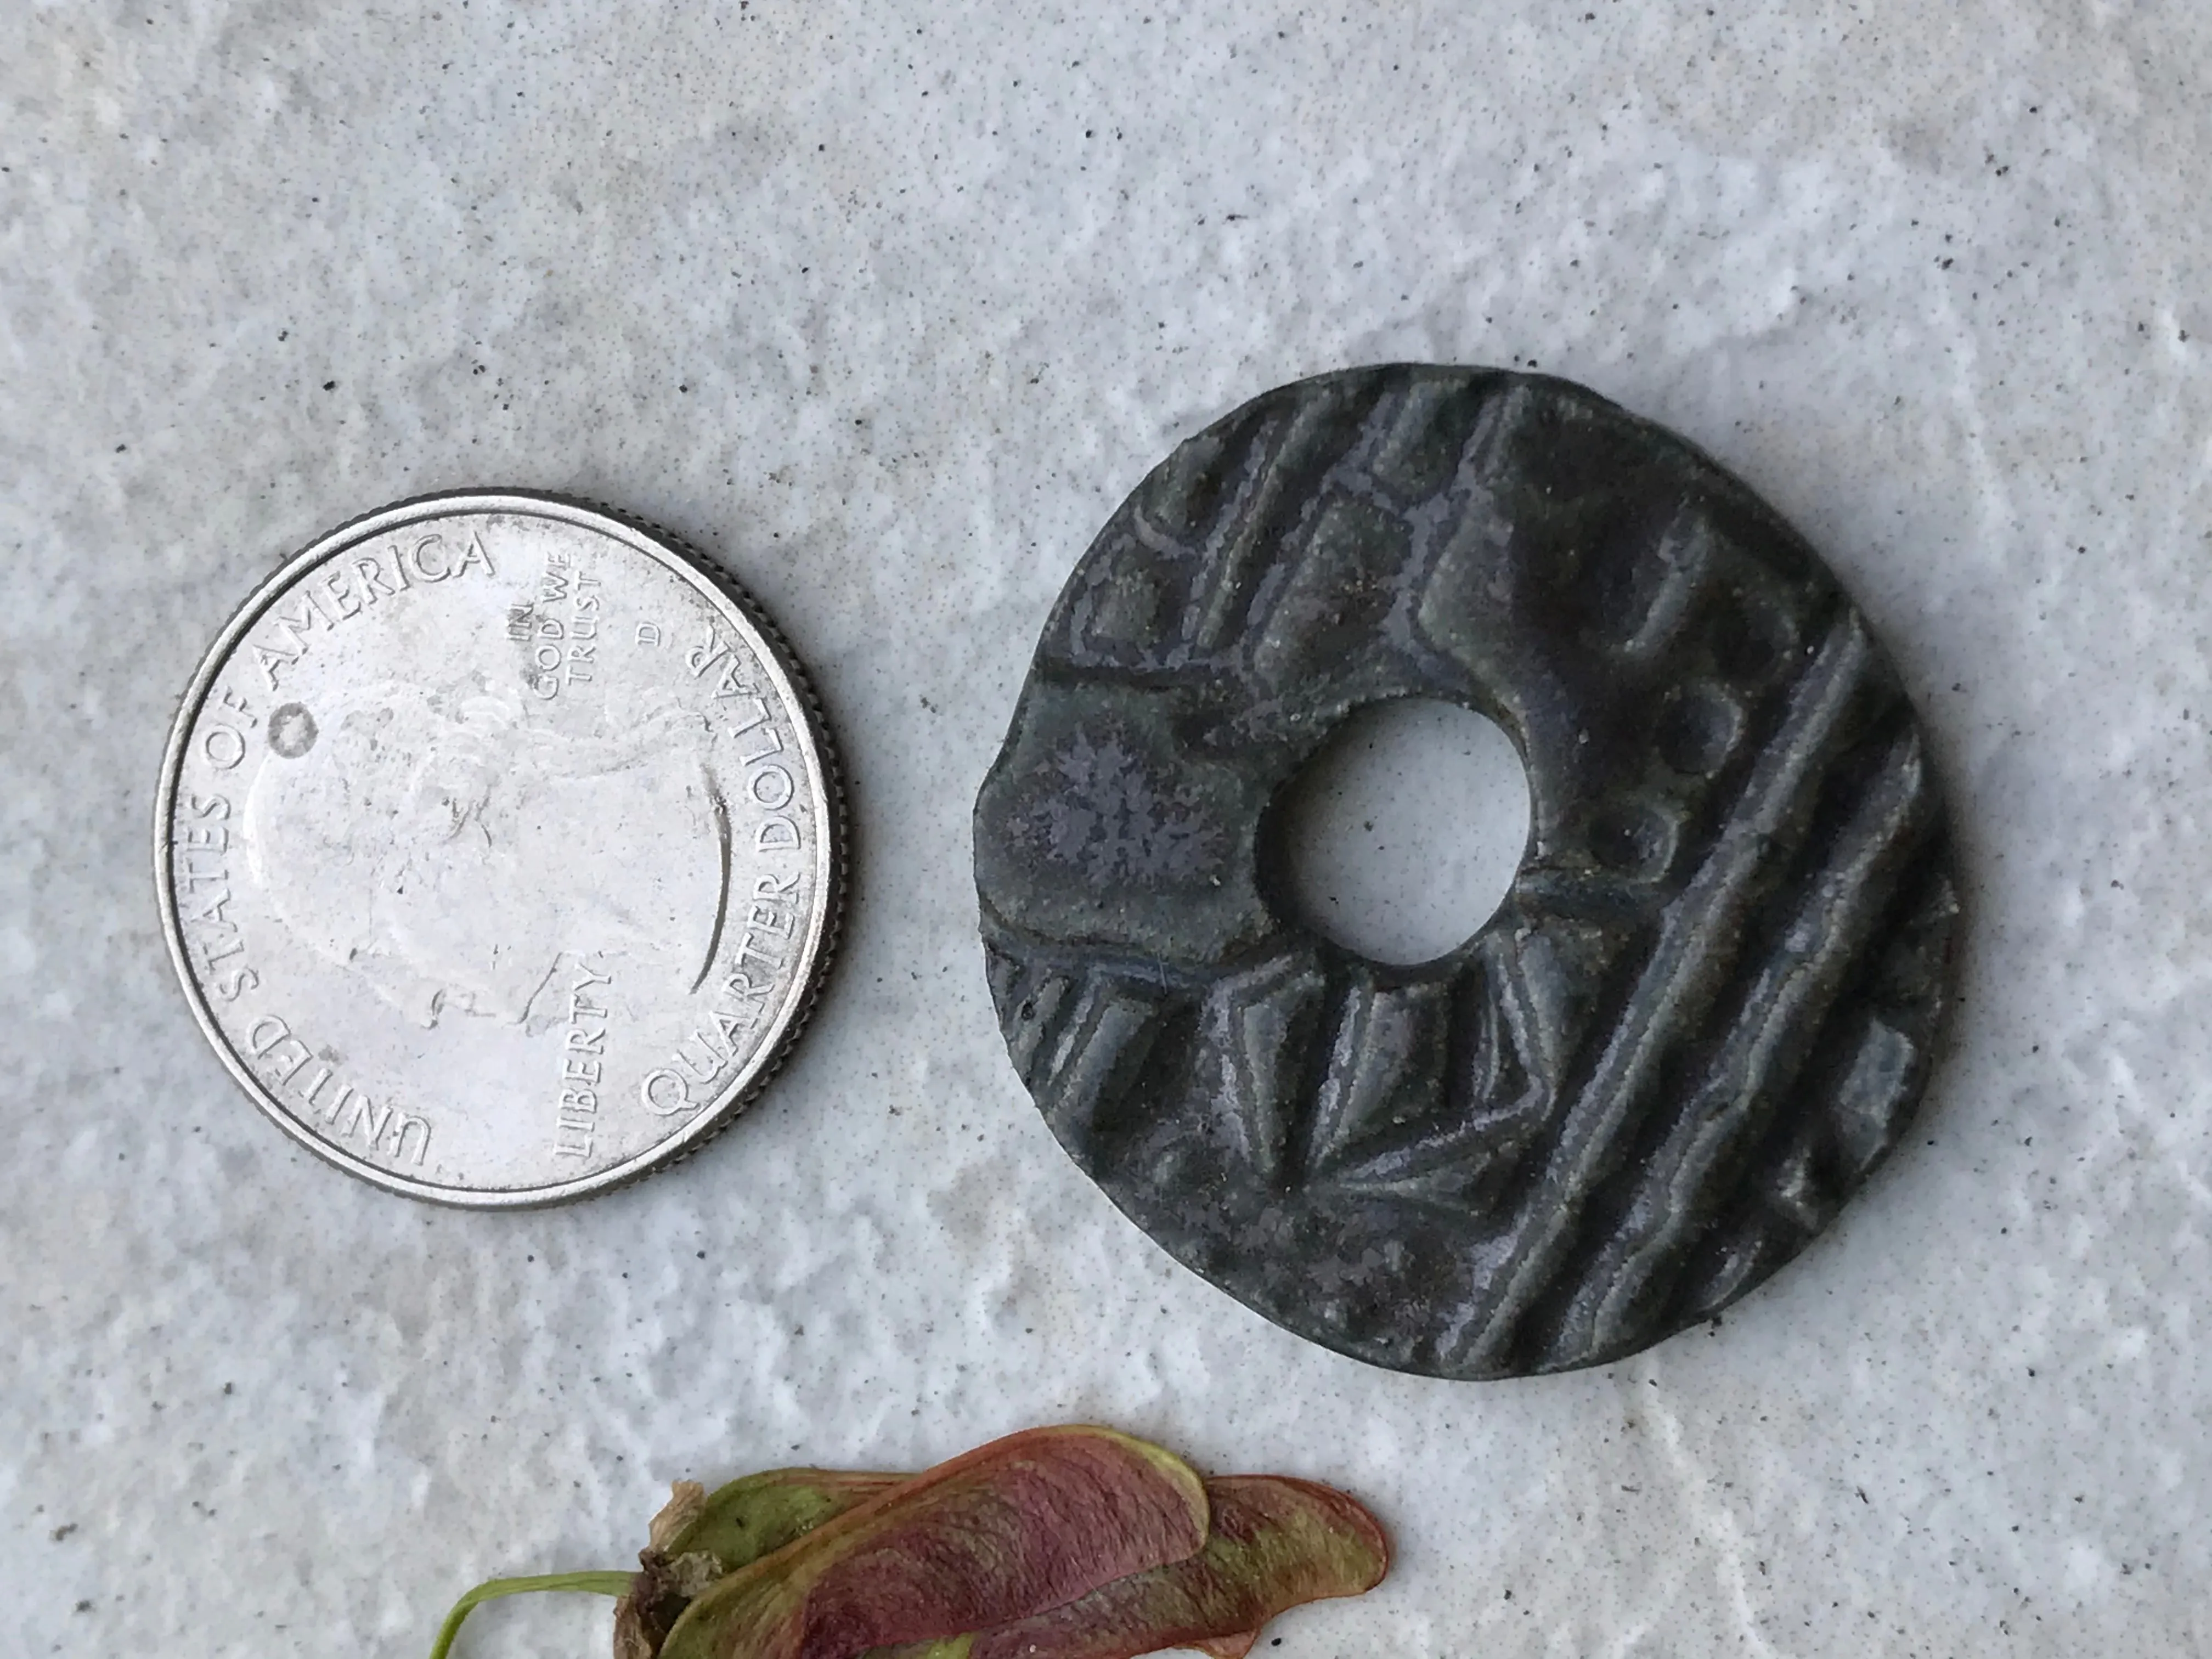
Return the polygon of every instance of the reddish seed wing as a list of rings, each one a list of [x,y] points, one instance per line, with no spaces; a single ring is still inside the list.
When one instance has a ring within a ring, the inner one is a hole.
[[[1208,1507],[1205,1489],[1182,1460],[1143,1442],[1100,1428],[1055,1428],[1018,1433],[953,1460],[826,1522],[781,1551],[718,1583],[687,1608],[661,1646],[662,1659],[849,1659],[872,1648],[931,1639],[1020,1620],[1085,1596],[1103,1585],[1194,1556],[1207,1541]]]
[[[966,1659],[1129,1659],[1164,1648],[1196,1645],[1227,1659],[1243,1654],[1269,1618],[1308,1601],[1360,1594],[1381,1581],[1389,1564],[1387,1542],[1371,1516],[1352,1498],[1326,1486],[1275,1477],[1235,1477],[1208,1480],[1214,1530],[1203,1553],[1190,1559],[1113,1583],[1067,1606],[976,1634]]]

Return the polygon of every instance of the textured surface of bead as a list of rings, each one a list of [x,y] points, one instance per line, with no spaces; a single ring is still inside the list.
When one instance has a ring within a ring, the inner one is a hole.
[[[1716,1313],[1798,1252],[1894,1144],[1923,1089],[1945,995],[1958,902],[1943,816],[1913,712],[1865,622],[1813,551],[1750,491],[1683,441],[1568,381],[1497,371],[1393,365],[1328,374],[1267,392],[1182,445],[1115,513],[1064,589],[976,814],[976,861],[994,998],[1012,1058],[1062,1144],[1129,1215],[1181,1260],[1279,1323],[1366,1361],[1447,1377],[1564,1370],[1621,1356]],[[1271,817],[1283,788],[1352,710],[1411,695],[1453,700],[1486,714],[1512,735],[1528,769],[1534,822],[1523,864],[1498,912],[1459,949],[1411,969],[1369,962],[1291,922]]]

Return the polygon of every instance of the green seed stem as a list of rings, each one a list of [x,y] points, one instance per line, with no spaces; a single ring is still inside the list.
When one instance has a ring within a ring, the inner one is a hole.
[[[483,1602],[519,1594],[547,1591],[571,1591],[618,1597],[629,1593],[635,1574],[629,1571],[585,1571],[493,1579],[477,1585],[459,1598],[440,1628],[428,1659],[446,1659],[467,1614]]]

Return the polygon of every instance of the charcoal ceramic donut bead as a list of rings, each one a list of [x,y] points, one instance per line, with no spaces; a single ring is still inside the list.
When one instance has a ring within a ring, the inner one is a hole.
[[[1742,484],[1686,442],[1567,381],[1496,371],[1394,365],[1328,374],[1267,392],[1181,446],[1111,517],[1060,596],[975,813],[975,858],[992,991],[1014,1063],[1062,1145],[1132,1218],[1181,1261],[1284,1327],[1377,1365],[1461,1378],[1561,1370],[1617,1358],[1719,1311],[1801,1250],[1897,1142],[1923,1091],[1946,997],[1957,908],[1950,844],[1916,715],[1863,617],[1806,543]],[[1270,834],[1277,794],[1352,710],[1405,696],[1443,699],[1484,713],[1513,737],[1528,769],[1534,821],[1523,861],[1498,914],[1459,949],[1411,969],[1365,961],[1291,921]]]

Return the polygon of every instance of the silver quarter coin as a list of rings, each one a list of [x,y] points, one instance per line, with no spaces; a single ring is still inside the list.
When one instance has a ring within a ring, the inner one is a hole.
[[[225,628],[185,694],[166,754],[157,807],[157,884],[167,945],[199,1024],[236,1080],[279,1127],[322,1157],[382,1188],[479,1208],[545,1205],[610,1188],[697,1148],[768,1079],[805,1020],[835,939],[841,870],[836,775],[803,678],[751,603],[661,534],[568,500],[507,491],[447,495],[400,503],[343,526],[286,563]]]

